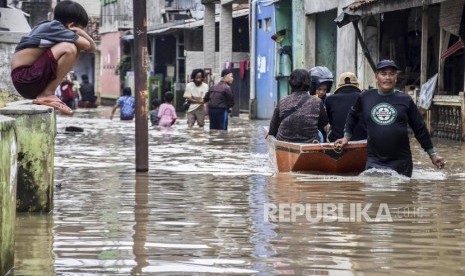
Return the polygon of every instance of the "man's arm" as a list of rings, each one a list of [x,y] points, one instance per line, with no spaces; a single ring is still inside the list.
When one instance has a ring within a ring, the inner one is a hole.
[[[427,129],[423,119],[417,107],[412,100],[410,100],[408,112],[408,116],[409,124],[413,131],[417,140],[425,151],[429,156],[432,162],[437,168],[442,169],[444,168],[445,164],[444,158],[438,155],[437,154],[432,142],[430,135]]]
[[[186,88],[184,94],[183,93],[183,98],[187,99],[189,102],[197,104],[203,104],[205,103],[203,98],[201,97],[194,97],[192,94],[192,83],[191,83],[187,85],[186,84]]]
[[[345,125],[344,130],[344,137],[340,139],[337,139],[335,142],[336,147],[341,148],[345,146],[349,141],[353,133],[353,131],[355,127],[360,119],[361,113],[361,95],[359,95],[355,103],[349,110],[349,112],[347,116]]]
[[[226,98],[228,107],[230,108],[234,106],[234,98],[231,88],[228,86],[226,90]]]
[[[276,107],[271,120],[270,123],[268,135],[271,135],[276,137],[278,130],[280,122],[279,119],[279,109],[277,105]]]

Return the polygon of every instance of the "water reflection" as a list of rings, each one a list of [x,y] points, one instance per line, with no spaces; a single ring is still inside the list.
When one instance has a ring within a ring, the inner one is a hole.
[[[133,239],[133,253],[135,257],[135,261],[137,265],[131,270],[131,275],[141,275],[144,267],[148,266],[148,256],[145,247],[146,242],[148,234],[147,229],[149,213],[148,203],[149,201],[149,189],[148,185],[149,181],[148,175],[145,173],[136,173],[135,194],[135,200],[134,213],[135,219]]]
[[[53,214],[32,216],[19,215],[17,219],[15,275],[229,275],[233,274],[250,275],[461,275],[464,268],[465,222],[464,150],[461,144],[443,140],[435,140],[439,152],[447,158],[447,169],[442,172],[435,170],[416,142],[412,143],[415,167],[412,179],[384,174],[367,174],[360,176],[344,176],[297,174],[274,174],[268,161],[265,142],[259,128],[268,122],[234,118],[227,133],[196,129],[187,130],[183,121],[172,130],[149,129],[150,171],[145,174],[136,174],[134,163],[134,123],[107,120],[110,110],[102,108],[92,111],[79,110],[76,117],[58,117],[58,133],[56,141],[56,178],[55,207]],[[266,216],[269,204],[295,206],[314,204],[340,204],[346,208],[335,216],[336,220],[311,222],[303,215],[296,215],[293,221],[270,221]],[[350,206],[369,206],[367,216],[376,217],[379,205],[387,204],[393,222],[342,222],[337,220],[351,215]],[[84,126],[84,133],[65,133],[64,128],[70,125]]]

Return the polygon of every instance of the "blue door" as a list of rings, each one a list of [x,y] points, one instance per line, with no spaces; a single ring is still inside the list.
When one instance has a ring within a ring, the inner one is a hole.
[[[256,73],[255,78],[257,106],[257,119],[269,119],[271,118],[278,99],[277,94],[277,82],[275,79],[275,67],[276,43],[271,38],[276,31],[275,20],[275,6],[271,5],[265,6],[259,2],[257,8],[256,23]]]

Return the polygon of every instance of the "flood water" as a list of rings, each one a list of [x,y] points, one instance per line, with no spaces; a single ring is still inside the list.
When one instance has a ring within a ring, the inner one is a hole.
[[[434,139],[438,152],[448,159],[445,171],[436,171],[416,141],[412,143],[415,169],[412,180],[379,172],[361,176],[341,176],[302,174],[275,174],[269,161],[261,128],[267,121],[250,121],[245,118],[233,118],[228,133],[196,129],[187,131],[185,120],[180,120],[172,130],[149,129],[149,173],[135,173],[134,138],[134,123],[109,121],[110,108],[100,108],[96,110],[79,110],[73,118],[58,116],[55,156],[55,207],[51,214],[17,214],[14,275],[297,275],[465,275],[465,147],[457,142]],[[324,209],[319,217],[308,217],[307,206],[316,210],[317,205]],[[65,126],[84,126],[84,133],[65,133]],[[338,214],[330,213],[333,206],[338,206]],[[382,219],[377,221],[379,209]]]

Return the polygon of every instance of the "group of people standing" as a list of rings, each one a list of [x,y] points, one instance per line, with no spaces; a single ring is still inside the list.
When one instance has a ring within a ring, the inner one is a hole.
[[[55,91],[55,95],[61,99],[68,107],[74,110],[78,107],[95,107],[97,98],[95,95],[94,86],[91,82],[90,84],[88,75],[84,74],[81,77],[82,81],[80,84],[75,73],[71,71],[62,81]]]
[[[229,113],[234,104],[233,94],[231,88],[233,81],[233,75],[230,69],[224,69],[221,73],[221,79],[217,84],[210,87],[204,82],[205,77],[205,73],[203,69],[193,69],[191,76],[191,80],[186,86],[183,96],[189,104],[187,111],[187,123],[189,128],[194,127],[195,123],[202,128],[205,124],[205,118],[208,113],[210,121],[210,129],[227,130]],[[171,127],[177,120],[176,110],[172,103],[175,95],[170,91],[164,92],[164,102],[162,105],[157,98],[153,99],[151,103],[150,119],[152,126]],[[112,119],[116,110],[120,107],[121,111],[120,114],[121,120],[132,120],[134,116],[135,104],[134,98],[132,97],[130,87],[123,88],[123,96],[118,99],[111,113],[110,119]]]
[[[382,60],[377,64],[375,76],[378,88],[361,91],[357,78],[352,72],[341,73],[336,89],[333,94],[329,94],[333,81],[331,72],[325,67],[315,67],[308,72],[303,69],[297,69],[292,72],[289,81],[292,93],[287,97],[281,100],[275,108],[270,124],[268,135],[273,135],[279,140],[301,143],[324,142],[334,142],[336,147],[343,148],[350,141],[367,140],[368,159],[366,165],[366,169],[375,168],[393,170],[400,174],[411,177],[413,165],[409,141],[408,126],[410,126],[416,138],[437,168],[442,169],[445,164],[444,158],[440,157],[436,152],[419,110],[409,95],[395,89],[397,82],[397,65],[391,60]]]
[[[190,104],[189,108],[187,111],[187,119],[188,127],[191,128],[197,123],[199,127],[204,127],[206,114],[208,114],[210,123],[210,129],[223,130],[227,130],[228,126],[228,117],[230,110],[234,105],[234,97],[230,86],[232,85],[234,78],[231,70],[227,69],[222,70],[221,75],[221,80],[210,88],[204,81],[205,77],[205,73],[203,69],[194,69],[191,75],[191,81],[187,85],[183,96]]]

